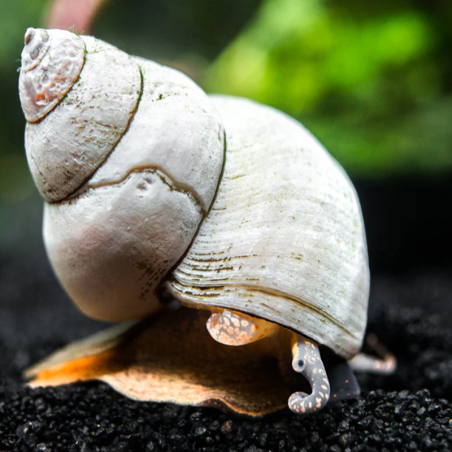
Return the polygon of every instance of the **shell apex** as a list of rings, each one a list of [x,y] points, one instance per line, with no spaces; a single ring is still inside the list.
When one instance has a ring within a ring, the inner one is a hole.
[[[71,88],[77,79],[83,66],[85,58],[85,46],[83,40],[78,36],[70,31],[56,30],[50,30],[27,28],[24,40],[25,45],[21,55],[21,67],[19,83],[19,93],[24,114],[28,122],[37,122],[49,113],[61,100]]]

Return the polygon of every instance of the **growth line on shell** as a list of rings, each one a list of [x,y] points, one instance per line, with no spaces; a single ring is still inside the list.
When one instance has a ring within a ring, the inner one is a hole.
[[[203,220],[199,222],[198,226],[190,244],[182,255],[168,273],[168,275],[172,275],[175,271],[189,255],[191,248],[193,244],[198,237],[202,226],[204,221],[209,214],[212,210],[217,199],[222,179],[223,180],[226,162],[227,138],[226,132],[227,131],[223,130],[223,158],[220,175],[216,189],[209,209],[203,209]]]
[[[157,175],[162,181],[166,185],[172,190],[185,194],[197,205],[204,215],[206,214],[206,210],[202,201],[198,194],[190,187],[184,184],[179,183],[160,167],[157,165],[141,165],[129,169],[120,179],[109,181],[100,182],[86,187],[86,191],[90,189],[96,189],[108,186],[119,185],[127,180],[132,173],[149,172]],[[81,192],[76,194],[79,195],[84,192]]]
[[[77,188],[70,193],[64,198],[60,200],[54,202],[58,203],[66,201],[70,201],[75,198],[89,189],[87,183],[107,161],[109,157],[114,151],[123,137],[128,131],[133,120],[139,108],[140,102],[142,98],[143,94],[143,90],[144,82],[143,75],[141,69],[138,64],[138,66],[140,77],[140,84],[137,102],[128,120],[127,125],[123,133],[114,144],[109,152],[105,156],[95,169],[93,173],[87,176]],[[53,202],[48,201],[49,204],[52,204]],[[80,73],[77,79],[80,77]]]

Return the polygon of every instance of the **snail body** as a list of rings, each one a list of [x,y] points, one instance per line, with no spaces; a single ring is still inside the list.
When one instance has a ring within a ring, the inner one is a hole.
[[[256,356],[277,355],[310,381],[312,395],[296,392],[289,400],[290,409],[301,414],[321,409],[335,390],[328,380],[318,349],[330,350],[343,364],[359,352],[366,325],[369,284],[368,261],[363,221],[356,192],[342,168],[301,124],[277,110],[243,99],[224,96],[207,96],[196,84],[180,72],[125,53],[97,39],[61,31],[29,29],[26,36],[20,83],[21,102],[27,119],[26,150],[31,172],[45,201],[44,238],[51,263],[65,289],[83,312],[99,320],[118,321],[142,318],[162,308],[162,293],[169,294],[185,306],[212,312],[210,318],[187,308],[185,317],[166,314],[156,318],[155,335],[172,333],[162,342],[170,344],[183,331],[191,331],[201,323],[207,324],[206,336],[195,336],[206,345],[206,356],[225,353],[222,344],[256,347]],[[196,404],[220,401],[239,413],[244,402],[237,399],[235,388],[212,396],[212,381],[196,382],[196,397],[187,396],[188,376],[180,383],[185,390],[174,389],[174,372],[165,382],[152,380],[144,394],[123,386],[117,370],[97,376],[133,398]],[[57,362],[53,359],[29,373],[41,384],[47,384],[42,372]],[[125,340],[122,331],[102,349],[102,354]],[[57,69],[50,68],[45,57],[35,65],[44,47]],[[79,359],[81,349],[70,350],[63,360]],[[266,406],[243,411],[249,414],[272,411]],[[88,346],[81,355],[97,354],[98,344],[95,352]],[[355,387],[349,390],[355,395],[360,391],[351,373]],[[170,322],[171,327],[159,328],[159,322]],[[178,346],[167,353],[178,357]],[[149,396],[150,386],[159,388]],[[54,381],[67,382],[61,375]],[[217,345],[206,344],[214,338]],[[211,388],[205,394],[199,388]]]

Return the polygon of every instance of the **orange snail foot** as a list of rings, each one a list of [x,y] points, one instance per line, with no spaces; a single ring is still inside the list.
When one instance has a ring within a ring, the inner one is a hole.
[[[285,408],[290,395],[304,386],[305,381],[301,376],[291,371],[290,332],[280,327],[280,334],[273,334],[265,340],[259,340],[244,347],[227,347],[212,339],[205,327],[210,315],[208,311],[182,307],[175,310],[163,310],[141,321],[118,326],[68,346],[27,371],[25,377],[32,380],[29,384],[34,387],[41,386],[51,386],[89,380],[101,380],[122,394],[134,400],[176,403],[182,405],[211,406],[248,416],[259,417]]]

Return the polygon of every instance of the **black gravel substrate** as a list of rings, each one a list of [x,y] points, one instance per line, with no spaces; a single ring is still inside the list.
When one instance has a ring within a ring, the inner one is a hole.
[[[240,418],[214,410],[130,401],[101,383],[77,384],[65,387],[33,390],[23,386],[19,375],[23,369],[62,345],[100,329],[105,325],[87,319],[76,311],[57,285],[42,251],[39,239],[39,226],[31,222],[29,227],[23,220],[2,236],[8,238],[8,244],[3,244],[0,256],[0,451],[245,451],[249,452],[270,451],[452,451],[452,270],[415,270],[396,276],[373,276],[369,320],[369,327],[399,358],[398,372],[389,377],[358,375],[364,393],[359,399],[339,404],[307,418],[298,417],[287,411],[259,420]],[[18,240],[25,232],[32,235],[28,241]]]

